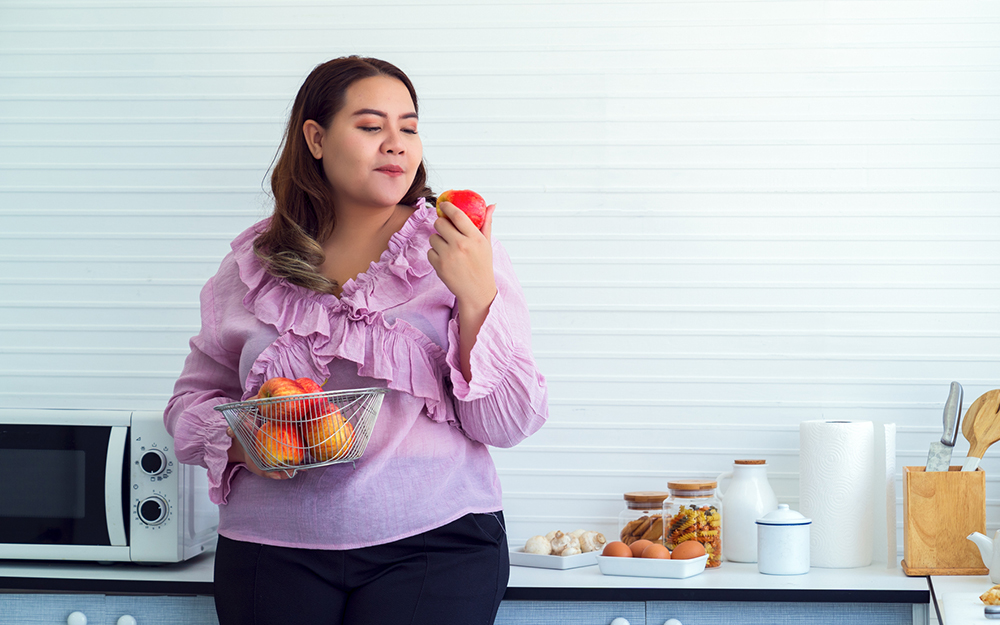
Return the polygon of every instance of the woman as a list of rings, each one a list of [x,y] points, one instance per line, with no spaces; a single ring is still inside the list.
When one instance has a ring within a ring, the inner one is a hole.
[[[491,237],[492,205],[480,232],[458,208],[444,201],[438,218],[425,178],[415,92],[409,79],[395,66],[376,59],[345,57],[315,67],[298,92],[272,179],[274,215],[236,237],[218,272],[202,290],[202,325],[164,415],[179,460],[208,468],[211,498],[221,506],[215,577],[216,603],[221,625],[287,623],[492,623],[506,587],[509,562],[501,509],[501,488],[486,446],[511,447],[538,430],[547,418],[547,390],[530,352],[527,307],[505,251]],[[263,382],[273,377],[312,378],[331,390],[378,386],[389,387],[365,453],[357,462],[299,471],[292,479],[282,472],[264,473],[250,461],[214,406],[254,396]]]

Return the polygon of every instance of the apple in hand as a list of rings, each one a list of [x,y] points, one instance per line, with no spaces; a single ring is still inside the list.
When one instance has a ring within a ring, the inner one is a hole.
[[[264,463],[274,466],[293,466],[302,464],[305,457],[302,439],[296,427],[286,424],[268,421],[264,423],[255,433],[257,450]]]
[[[450,202],[465,213],[471,220],[477,229],[481,229],[485,221],[487,205],[484,199],[476,192],[469,190],[447,190],[438,196],[437,203],[446,202]],[[439,206],[436,213],[441,217],[445,217]]]
[[[304,435],[312,455],[317,462],[323,462],[341,457],[348,451],[353,441],[354,428],[351,423],[344,419],[339,409],[331,404],[331,410],[326,414],[303,425]]]

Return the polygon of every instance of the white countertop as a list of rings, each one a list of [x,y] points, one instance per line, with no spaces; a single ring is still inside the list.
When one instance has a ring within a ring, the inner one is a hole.
[[[792,600],[800,593],[813,593],[816,601],[822,601],[825,595],[835,601],[880,601],[879,594],[898,592],[928,592],[927,577],[906,577],[899,568],[889,569],[883,563],[857,569],[812,569],[806,575],[790,576],[761,575],[754,564],[724,562],[718,569],[710,569],[687,579],[673,579],[603,575],[597,565],[565,570],[559,570],[512,566],[508,586],[510,599],[585,598],[591,589],[595,598],[607,600],[609,591],[624,599],[669,600],[677,596],[694,593],[705,599],[727,600]],[[159,566],[147,566],[125,563],[103,564],[71,562],[11,561],[0,562],[0,590],[19,591],[156,593],[165,594],[209,594],[213,579],[214,553],[206,553],[186,562]]]
[[[987,619],[984,614],[984,605],[978,597],[993,586],[988,575],[979,576],[932,576],[930,580],[934,595],[940,614],[940,625],[963,625],[975,623],[1000,623],[1000,620]]]
[[[676,579],[602,575],[598,565],[565,570],[558,570],[512,566],[508,587],[587,588],[676,588],[724,590],[738,589],[808,591],[854,590],[865,591],[924,591],[928,590],[926,577],[906,577],[899,568],[889,569],[883,563],[855,569],[829,569],[813,568],[805,575],[785,576],[763,575],[758,572],[756,564],[723,562],[722,566],[685,579]]]
[[[102,564],[90,562],[44,561],[0,561],[0,589],[15,589],[44,590],[49,587],[54,592],[78,591],[102,592],[103,587],[113,588],[115,584],[123,584],[123,592],[156,592],[156,588],[163,588],[164,594],[187,594],[184,589],[189,588],[191,594],[201,594],[204,589],[211,586],[214,576],[214,552],[207,552],[185,562],[160,565],[144,565],[132,563],[116,563]],[[50,580],[59,583],[51,584],[45,581]],[[36,579],[38,583],[26,583]],[[9,580],[17,580],[16,584]]]

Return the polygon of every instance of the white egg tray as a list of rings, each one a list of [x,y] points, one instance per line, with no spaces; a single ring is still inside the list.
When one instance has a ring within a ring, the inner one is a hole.
[[[510,550],[510,564],[516,566],[565,570],[593,565],[597,564],[598,551],[594,551],[570,556],[546,555],[527,553],[521,548]]]
[[[708,554],[695,558],[683,560],[597,556],[597,560],[601,573],[605,575],[668,578],[682,579],[702,573],[705,570]]]

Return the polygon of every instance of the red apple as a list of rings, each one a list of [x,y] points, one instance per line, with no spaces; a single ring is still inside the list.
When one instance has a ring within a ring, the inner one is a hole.
[[[480,195],[473,191],[469,190],[447,190],[439,195],[437,201],[439,206],[441,202],[447,202],[451,203],[464,212],[471,220],[477,229],[481,229],[485,221],[487,205],[485,201]],[[445,215],[438,206],[437,214],[443,218]]]
[[[303,425],[304,435],[312,455],[316,461],[321,462],[341,457],[348,451],[353,441],[354,428],[351,423],[345,420],[337,407],[331,405],[332,410],[326,414]]]
[[[281,377],[273,377],[264,382],[257,394],[258,399],[280,398],[303,394],[303,390],[299,383],[292,379]],[[299,416],[299,408],[294,405],[298,402],[282,401],[262,403],[260,407],[261,414],[267,419],[278,420],[291,420]]]
[[[263,424],[255,434],[258,452],[264,462],[272,466],[293,466],[301,464],[305,457],[302,439],[296,427],[291,425],[268,421]]]
[[[304,399],[299,402],[299,413],[303,419],[307,419],[317,417],[337,408],[324,397],[314,397],[316,398]],[[311,379],[307,378],[299,378],[295,380],[300,386],[304,393],[311,394],[320,393],[324,392],[323,388],[317,383]]]

